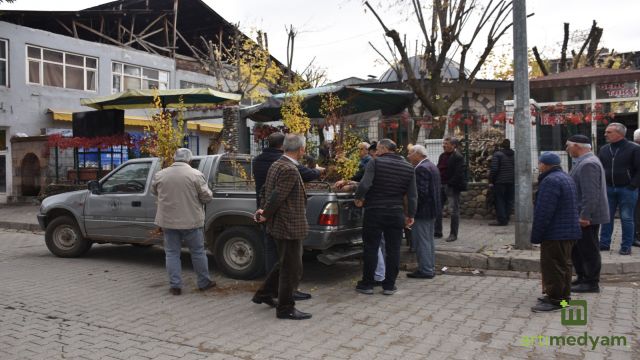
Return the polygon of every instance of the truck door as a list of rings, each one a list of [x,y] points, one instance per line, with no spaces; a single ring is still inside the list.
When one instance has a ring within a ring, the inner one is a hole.
[[[155,228],[154,219],[156,204],[156,198],[149,192],[153,173],[151,170],[154,163],[151,158],[149,161],[137,161],[127,163],[101,181],[101,194],[90,193],[87,198],[85,206],[85,226],[90,238],[107,240],[115,242],[141,242],[151,237],[150,232]]]

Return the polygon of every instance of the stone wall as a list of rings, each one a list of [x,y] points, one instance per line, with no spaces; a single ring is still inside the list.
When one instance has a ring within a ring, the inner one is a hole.
[[[40,194],[50,180],[46,176],[47,172],[49,153],[47,136],[32,136],[28,137],[11,137],[11,143],[12,151],[11,151],[13,171],[13,178],[12,185],[13,189],[12,193],[18,196],[36,196]]]
[[[487,210],[487,201],[488,183],[480,182],[482,183],[469,183],[467,191],[461,193],[460,206],[461,218],[486,219],[495,219],[495,211],[492,200],[491,205]]]

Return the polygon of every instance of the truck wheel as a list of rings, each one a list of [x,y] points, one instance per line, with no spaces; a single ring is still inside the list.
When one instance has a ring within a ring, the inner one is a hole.
[[[74,219],[68,216],[61,216],[52,220],[47,226],[45,234],[45,239],[46,245],[51,252],[57,256],[62,257],[77,257],[83,255],[90,249],[92,242],[84,238]]]
[[[237,279],[247,280],[256,278],[264,273],[264,248],[261,235],[257,230],[250,227],[237,226],[229,228],[223,231],[218,237],[215,242],[214,256],[217,264],[221,271],[232,278]]]

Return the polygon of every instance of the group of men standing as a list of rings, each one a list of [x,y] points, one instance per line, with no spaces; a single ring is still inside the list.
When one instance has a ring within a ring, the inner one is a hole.
[[[541,271],[544,294],[532,310],[538,312],[559,310],[561,301],[570,299],[571,292],[598,292],[601,263],[600,251],[610,250],[614,215],[619,208],[622,227],[621,255],[630,255],[632,245],[636,246],[634,217],[640,184],[640,146],[625,139],[626,126],[614,122],[605,129],[606,144],[596,157],[591,148],[591,139],[582,135],[571,136],[566,143],[566,151],[574,160],[569,174],[562,171],[560,156],[547,152],[539,157],[539,177],[530,242],[541,244]],[[437,165],[429,161],[424,145],[411,146],[406,160],[397,153],[396,145],[391,139],[383,139],[375,144],[360,143],[361,160],[359,171],[351,180],[336,183],[337,187],[354,186],[356,207],[364,207],[362,238],[364,245],[362,278],[354,290],[364,294],[373,294],[374,286],[381,285],[383,294],[392,295],[397,291],[396,280],[399,270],[401,239],[406,228],[412,230],[412,242],[418,262],[417,270],[406,275],[411,278],[428,279],[435,277],[435,238],[442,237],[442,204],[449,200],[452,226],[447,241],[456,241],[458,235],[460,193],[467,189],[463,157],[457,149],[460,143],[454,138],[446,138]],[[311,318],[311,314],[296,310],[294,301],[308,299],[312,296],[297,290],[302,274],[302,243],[308,233],[304,182],[319,178],[324,168],[311,169],[299,163],[305,153],[305,137],[300,135],[275,133],[268,137],[269,145],[253,162],[253,174],[256,182],[257,200],[256,222],[264,225],[267,278],[252,298],[253,302],[275,307],[277,318],[298,320]],[[155,174],[151,190],[159,199],[155,223],[163,229],[167,268],[171,294],[180,295],[182,288],[180,254],[182,243],[189,247],[200,290],[208,290],[216,285],[210,278],[203,241],[204,204],[212,200],[212,193],[200,172],[190,167],[191,153],[188,149],[177,149],[173,165]],[[493,157],[489,181],[496,195],[497,222],[490,225],[507,225],[513,203],[514,153],[506,139]],[[578,276],[572,282],[572,263]],[[634,135],[640,138],[640,129]]]
[[[637,204],[640,181],[640,146],[625,139],[627,128],[619,123],[611,123],[605,130],[606,145],[601,148],[597,157],[592,151],[591,139],[583,135],[573,135],[566,141],[566,151],[574,161],[568,174],[562,171],[559,155],[547,152],[540,155],[538,167],[540,172],[538,183],[531,237],[531,242],[541,244],[541,272],[544,295],[531,310],[538,312],[561,310],[561,301],[570,299],[571,293],[599,292],[601,261],[600,251],[609,251],[616,212],[619,208],[622,227],[622,239],[619,255],[630,255],[632,245],[640,245],[634,238],[634,211]],[[577,277],[572,282],[572,263]]]

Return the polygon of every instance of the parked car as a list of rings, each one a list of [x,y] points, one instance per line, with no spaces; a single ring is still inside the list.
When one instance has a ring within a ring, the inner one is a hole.
[[[61,257],[78,257],[86,253],[94,243],[122,243],[143,246],[163,243],[154,221],[156,210],[156,199],[149,190],[154,174],[162,168],[159,158],[141,158],[127,161],[98,181],[88,182],[88,189],[55,195],[44,199],[37,216],[40,225],[45,231],[45,242],[50,252]],[[251,279],[264,274],[264,249],[261,231],[252,218],[256,208],[255,189],[251,168],[251,155],[210,155],[194,157],[190,165],[203,173],[214,195],[214,200],[207,204],[204,229],[206,245],[220,270],[232,278]],[[319,251],[318,259],[327,265],[340,259],[361,253],[362,210],[353,206],[353,193],[339,193],[332,191],[328,184],[315,183],[307,189],[308,198],[307,215],[310,231],[303,244],[305,249]]]

